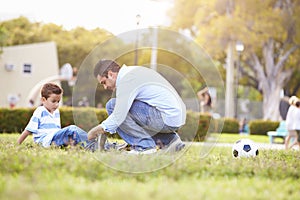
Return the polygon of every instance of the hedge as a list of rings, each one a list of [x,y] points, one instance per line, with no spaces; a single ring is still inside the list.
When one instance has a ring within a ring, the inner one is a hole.
[[[0,111],[0,132],[7,132],[5,133],[18,132],[16,133],[22,132],[22,131],[27,124],[34,110],[35,109],[25,108],[12,109],[6,108],[1,108]]]
[[[181,137],[182,140],[187,141],[194,141],[192,140],[199,141],[203,141],[209,129],[211,118],[211,116],[206,114],[202,114],[204,115],[198,113],[189,111],[188,113],[187,111],[187,118],[186,123],[178,132]]]
[[[203,141],[208,133],[218,132],[220,131],[228,133],[238,133],[238,121],[234,119],[228,119],[224,118],[218,119],[213,119],[211,115],[207,114],[201,114],[196,112],[188,111],[187,114],[186,124],[178,131],[184,141]],[[74,124],[80,127],[84,130],[87,131],[107,118],[107,113],[105,109],[98,109],[90,107],[67,107],[63,106],[65,107],[60,107],[61,121],[62,128],[63,127]],[[35,109],[27,108],[17,108],[13,109],[5,108],[0,108],[0,133],[20,133],[23,131],[31,117]],[[113,136],[116,137],[116,134]]]
[[[103,121],[107,116],[106,110],[104,109],[89,108],[79,107],[60,107],[61,121],[61,126],[64,127],[73,124],[75,124],[84,130],[88,131],[89,129]],[[29,121],[35,109],[29,108],[18,108],[14,109],[4,108],[0,108],[0,133],[21,133],[24,129]]]
[[[250,134],[257,135],[267,135],[267,132],[270,131],[275,131],[277,127],[278,127],[280,122],[276,121],[264,120],[252,120],[249,122],[249,126]]]
[[[223,121],[224,119],[224,124],[223,126],[222,133],[239,133],[239,121],[237,119],[231,118],[224,118]]]
[[[225,118],[215,119],[209,114],[202,114],[189,111],[188,113],[187,111],[187,118],[186,123],[179,131],[179,133],[181,137],[184,141],[202,141],[206,139],[207,133],[239,133],[239,124],[238,120],[229,118]]]

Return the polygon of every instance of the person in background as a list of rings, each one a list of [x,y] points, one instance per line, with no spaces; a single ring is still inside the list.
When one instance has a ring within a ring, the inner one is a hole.
[[[210,113],[212,109],[212,100],[207,87],[205,87],[205,88],[197,92],[197,95],[200,101],[200,108],[202,113]]]
[[[247,122],[246,118],[242,118],[239,123],[239,133],[247,133],[248,132],[247,127]]]
[[[300,130],[300,100],[296,96],[292,96],[289,100],[290,107],[289,107],[286,118],[286,127],[288,131],[288,134],[285,140],[285,149],[289,149],[293,147],[294,145],[298,144],[300,145],[299,140],[300,142],[300,136],[299,138]],[[294,142],[289,146],[291,138],[295,139],[293,140]]]

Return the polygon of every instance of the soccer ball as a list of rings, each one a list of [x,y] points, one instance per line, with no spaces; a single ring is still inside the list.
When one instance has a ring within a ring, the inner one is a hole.
[[[233,144],[232,151],[232,153],[233,157],[237,158],[246,157],[253,157],[258,156],[259,152],[257,145],[251,140],[249,139],[241,139],[237,141]]]

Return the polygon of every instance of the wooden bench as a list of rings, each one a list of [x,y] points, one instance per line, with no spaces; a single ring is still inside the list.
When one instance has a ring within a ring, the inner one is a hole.
[[[286,128],[286,123],[285,121],[281,121],[278,128],[277,127],[276,131],[268,131],[267,134],[269,137],[270,144],[271,143],[275,143],[275,138],[282,138],[283,140],[282,144],[283,142],[284,144],[285,138],[288,134],[288,132]]]

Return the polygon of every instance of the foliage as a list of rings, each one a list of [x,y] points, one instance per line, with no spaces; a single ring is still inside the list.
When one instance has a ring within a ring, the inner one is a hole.
[[[0,56],[2,53],[2,48],[4,45],[4,43],[6,39],[7,35],[7,31],[4,27],[0,25]]]
[[[78,126],[87,131],[94,126],[105,119],[107,116],[106,110],[102,109],[91,108],[79,107],[61,107],[60,110],[61,118],[61,122],[62,128],[69,125],[74,124]],[[26,126],[29,121],[34,109],[30,108],[18,108],[14,109],[4,108],[0,108],[0,133],[4,132],[9,133],[22,132]],[[80,118],[84,121],[74,121],[74,116],[76,117],[75,119]]]
[[[63,127],[74,124],[86,131],[90,130],[92,128],[107,118],[107,113],[105,109],[97,109],[90,107],[64,107],[60,109],[61,115],[62,127]],[[83,120],[78,120],[81,119]]]
[[[185,141],[204,141],[205,138],[209,130],[211,119],[211,115],[207,114],[201,114],[196,112],[192,112],[191,111],[187,112],[187,118],[186,123],[179,131],[180,137]]]
[[[225,57],[234,53],[234,44],[239,41],[244,42],[245,49],[242,54],[240,72],[243,75],[241,83],[253,87],[262,93],[264,101],[263,111],[264,115],[264,119],[278,120],[279,114],[278,109],[272,109],[279,106],[280,96],[280,90],[283,88],[290,90],[285,86],[288,81],[290,87],[299,90],[299,81],[294,82],[290,81],[292,75],[296,70],[299,63],[299,43],[300,33],[299,29],[300,15],[299,13],[300,7],[299,1],[293,0],[289,1],[237,0],[232,1],[216,0],[207,1],[205,0],[196,0],[188,1],[176,0],[174,6],[170,11],[170,15],[172,19],[172,25],[176,30],[187,29],[191,32],[196,41],[203,45],[213,58],[225,63]],[[237,59],[238,54],[235,54],[233,59]],[[297,91],[292,92],[296,95]],[[295,77],[298,81],[298,77]]]
[[[31,23],[26,17],[20,17],[15,19],[1,22],[0,27],[6,30],[7,36],[3,41],[3,45],[8,46],[53,40],[57,44],[59,64],[61,66],[66,63],[70,63],[79,76],[85,81],[85,84],[76,84],[76,96],[80,97],[84,96],[88,97],[90,105],[96,105],[99,103],[105,104],[106,101],[111,95],[101,87],[97,87],[96,90],[91,91],[92,86],[97,84],[91,72],[94,65],[100,58],[114,58],[119,64],[133,65],[135,50],[134,51],[135,42],[127,39],[132,37],[132,33],[124,33],[116,37],[102,29],[87,30],[81,27],[70,30],[66,30],[61,26],[54,24]],[[164,75],[174,86],[180,95],[185,98],[194,97],[197,90],[205,85],[204,76],[206,81],[214,81],[217,74],[211,72],[213,67],[211,60],[204,52],[199,52],[193,45],[195,46],[194,42],[183,37],[178,37],[178,33],[161,29],[158,29],[158,44],[164,47],[157,50],[158,71]],[[138,64],[149,66],[152,48],[141,48],[137,50],[139,55]],[[140,30],[140,45],[148,44],[149,47],[152,45],[153,29],[144,31]],[[66,81],[62,81],[62,86],[65,92],[64,100],[71,106],[71,98],[73,91]],[[197,66],[193,66],[186,57],[197,61]],[[217,81],[214,85],[210,84],[210,86],[215,86],[221,84]],[[79,100],[77,98],[72,104],[77,104]],[[201,67],[201,73],[196,67]],[[93,96],[96,92],[96,98]],[[125,38],[125,41],[121,40]]]
[[[251,120],[249,123],[249,125],[250,133],[254,135],[266,135],[268,131],[275,131],[278,126],[279,126],[279,122],[278,121],[262,120]]]
[[[15,19],[0,22],[0,38],[1,46],[8,46],[24,44],[43,42],[50,41],[54,41],[57,46],[59,66],[64,66],[62,65],[66,63],[70,63],[74,70],[80,71],[79,70],[82,62],[93,49],[102,42],[112,37],[112,34],[102,29],[98,28],[91,30],[87,30],[81,27],[76,28],[71,30],[66,30],[61,26],[51,23],[47,24],[39,23],[35,22],[35,23],[30,22],[26,17],[20,17]],[[72,94],[72,87],[71,89],[65,80],[62,84],[62,86],[65,92],[65,96],[64,97],[66,101],[70,101]],[[1,30],[6,30],[2,35]]]
[[[87,131],[107,118],[107,113],[105,109],[98,109],[90,107],[67,107],[65,106],[60,108],[61,122],[62,127],[74,124],[80,127],[84,130]],[[15,132],[22,132],[26,126],[34,110],[35,109],[29,108],[18,108],[14,109],[4,108],[0,108],[0,132],[12,133]],[[192,141],[196,138],[197,141],[203,141],[208,131],[210,125],[211,115],[204,115],[194,112],[188,112],[187,117],[186,124],[179,132],[184,140],[188,141]],[[115,138],[119,138],[118,136],[114,136]]]
[[[15,134],[5,135],[1,134],[0,139],[0,199],[109,199],[216,199],[270,199],[276,197],[276,199],[299,199],[300,191],[294,188],[300,188],[299,178],[300,174],[299,152],[295,151],[269,150],[261,149],[258,157],[251,159],[232,159],[231,148],[223,147],[216,147],[204,158],[200,158],[199,153],[201,145],[192,145],[185,154],[168,166],[153,172],[134,174],[117,171],[94,159],[92,154],[79,149],[59,149],[53,148],[45,149],[35,145],[31,142],[25,141],[24,145],[17,146],[15,142],[17,138]],[[107,153],[102,156],[108,156],[113,158],[114,154]]]
[[[300,68],[298,67],[288,82],[285,87],[285,95],[290,97],[291,96],[296,96],[300,97]],[[299,63],[295,64],[298,66],[299,66]]]
[[[224,125],[222,131],[222,133],[239,133],[239,121],[237,119],[231,118],[225,118],[224,121]]]
[[[25,108],[13,109],[13,110],[9,108],[0,108],[0,132],[12,133],[13,132],[22,132],[24,129],[33,113],[34,109],[29,108]]]
[[[225,133],[238,133],[238,121],[235,119],[213,119],[211,115],[207,113],[201,113],[189,111],[187,113],[186,124],[178,131],[184,141],[204,141],[208,133],[220,132]],[[100,123],[108,117],[107,113],[105,109],[98,109],[90,107],[68,107],[64,106],[60,108],[61,122],[62,127],[74,124],[86,131],[90,130],[93,127]],[[0,133],[3,132],[9,133],[18,132],[22,132],[26,126],[34,110],[35,109],[29,108],[18,108],[14,109],[4,108],[0,108]],[[114,138],[120,138],[116,135],[113,135]]]
[[[238,120],[229,118],[225,118],[215,119],[208,113],[203,113],[191,112],[191,111],[187,113],[187,118],[186,123],[179,131],[179,133],[181,137],[184,141],[203,141],[212,133],[239,133],[239,124]]]
[[[82,61],[88,54],[96,45],[112,36],[113,35],[104,30],[98,28],[91,30],[87,30],[81,27],[78,27],[69,31],[66,30],[61,26],[51,23],[47,24],[37,23],[32,23],[25,17],[20,17],[18,18],[1,22],[0,27],[2,27],[6,30],[7,38],[3,41],[3,46],[8,46],[24,44],[43,42],[48,41],[53,41],[57,44],[58,50],[59,65],[61,66],[66,63],[70,63],[74,68],[79,68]]]

